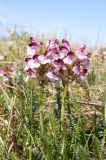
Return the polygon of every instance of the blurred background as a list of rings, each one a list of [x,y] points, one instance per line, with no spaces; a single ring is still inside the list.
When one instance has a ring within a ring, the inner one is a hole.
[[[10,35],[10,33],[12,34],[15,30],[19,33],[25,32],[29,33],[29,35],[36,37],[38,37],[42,35],[45,36],[54,36],[60,39],[65,38],[69,39],[74,42],[77,43],[86,43],[88,47],[93,47],[95,48],[103,46],[106,44],[106,19],[105,21],[106,13],[106,1],[104,0],[50,0],[26,0],[0,0],[0,37],[3,39],[8,39]]]

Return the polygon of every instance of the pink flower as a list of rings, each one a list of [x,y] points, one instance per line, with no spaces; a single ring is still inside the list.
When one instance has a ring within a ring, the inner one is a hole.
[[[56,74],[51,71],[50,71],[46,74],[47,76],[51,82],[55,82],[59,80],[59,78]]]
[[[10,67],[6,66],[1,68],[0,69],[0,77],[1,77],[3,82],[7,82],[8,81],[12,78],[13,78],[13,71]]]
[[[52,62],[52,66],[56,68],[57,70],[61,68],[61,69],[66,70],[66,67],[63,61],[64,60],[59,59],[57,60],[56,60]]]
[[[30,40],[29,47],[38,46],[40,45],[40,43],[32,37],[30,37]]]
[[[29,76],[35,78],[36,76],[36,71],[30,68],[29,67],[27,71],[29,75]]]
[[[80,60],[86,59],[87,57],[87,55],[85,55],[84,51],[86,47],[83,43],[75,52],[75,53]]]
[[[59,55],[59,59],[63,59],[67,56],[67,52],[64,51],[66,50],[60,50]]]
[[[32,59],[28,61],[28,66],[33,69],[34,68],[39,68],[40,66],[40,61],[37,59],[34,60]]]
[[[51,60],[55,59],[54,60],[60,59],[59,58],[59,49],[57,48],[51,48],[53,49],[46,50],[46,52],[44,54],[45,57]]]
[[[89,59],[85,59],[81,61],[80,60],[80,64],[84,69],[88,69],[90,62],[90,60]]]
[[[85,44],[81,44],[79,48],[81,51],[82,52],[84,52],[85,48],[86,50],[86,45]]]
[[[37,58],[39,57],[36,53],[35,56],[34,54],[32,58],[29,57],[25,58],[26,64],[27,62],[26,68],[32,68],[32,69],[35,68],[39,68],[40,66],[40,60]],[[24,69],[26,70],[28,69]]]
[[[51,63],[51,60],[45,56],[44,55],[40,55],[39,57],[38,55],[38,60],[39,60],[41,64],[47,64]]]
[[[35,40],[34,40],[31,36],[29,45],[27,49],[27,54],[28,56],[32,56],[36,54],[40,51],[40,43],[39,42]]]
[[[63,49],[69,52],[71,51],[71,48],[69,42],[67,40],[63,39],[62,42],[61,50],[62,49]]]
[[[57,52],[52,55],[53,56],[53,60],[57,60],[60,59],[60,55],[59,52]]]
[[[63,61],[65,64],[69,64],[70,65],[71,64],[73,59],[75,56],[74,52],[69,52],[67,56],[63,59]]]
[[[69,52],[71,52],[71,48],[69,42],[64,39],[62,40],[62,44],[63,45],[59,46],[59,51],[60,59],[62,59],[66,57]]]
[[[49,40],[49,41],[48,45],[47,45],[49,49],[59,48],[58,47],[59,42],[56,38],[55,40]]]
[[[83,79],[86,74],[87,73],[90,62],[89,59],[86,59],[82,60],[77,62],[77,63],[73,68],[73,70],[75,74],[81,76],[79,77]]]
[[[77,50],[75,53],[80,60],[86,59],[88,57],[82,53],[82,52]]]

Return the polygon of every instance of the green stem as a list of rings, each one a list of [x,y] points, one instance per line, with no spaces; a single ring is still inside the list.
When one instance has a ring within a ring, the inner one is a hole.
[[[61,113],[61,129],[63,132],[64,120],[64,113],[65,109],[66,99],[68,89],[68,85],[67,84],[64,88],[63,95],[62,96],[62,100]]]
[[[31,85],[31,100],[30,113],[30,133],[32,136],[32,119],[33,105],[33,87]],[[32,160],[32,139],[30,135],[30,143],[29,156],[29,160]]]
[[[61,112],[61,126],[62,140],[62,144],[61,153],[62,157],[65,157],[63,156],[67,157],[66,156],[65,152],[66,146],[66,135],[65,131],[66,133],[64,125],[65,121],[64,116],[66,101],[66,98],[68,90],[68,85],[65,85],[62,97],[62,101]],[[63,159],[64,159],[65,158],[63,158]],[[66,158],[66,159],[67,159],[68,158]]]
[[[39,100],[40,114],[40,126],[42,137],[42,141],[45,149],[47,146],[47,151],[46,156],[48,160],[52,160],[52,158],[51,149],[49,148],[47,138],[45,132],[44,118],[44,114],[42,108],[44,104],[43,98],[44,94],[43,90],[44,92],[43,87],[43,83],[41,86],[40,84],[40,89]]]
[[[41,85],[40,88],[39,101],[39,106],[41,111],[40,112],[40,123],[41,131],[44,135],[44,117],[42,109],[43,103],[43,85]]]

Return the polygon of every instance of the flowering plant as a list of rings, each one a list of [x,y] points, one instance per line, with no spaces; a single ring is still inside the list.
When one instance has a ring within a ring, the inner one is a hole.
[[[28,75],[26,79],[27,81],[30,77],[35,78],[42,77],[43,82],[44,81],[48,79],[49,81],[54,82],[58,81],[60,79],[65,80],[66,78],[68,82],[72,77],[74,77],[78,76],[82,79],[84,78],[88,70],[90,59],[91,54],[90,53],[86,53],[85,48],[86,50],[86,46],[83,44],[80,46],[74,51],[71,48],[70,44],[67,40],[63,39],[61,43],[56,39],[54,40],[50,40],[45,44],[42,42],[40,42],[31,37],[29,45],[27,49],[27,56],[25,59],[26,64],[25,67],[26,72],[27,70]]]

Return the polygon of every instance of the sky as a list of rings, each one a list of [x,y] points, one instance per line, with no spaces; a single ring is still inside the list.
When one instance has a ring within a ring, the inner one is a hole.
[[[0,0],[0,37],[2,34],[2,36],[7,34],[3,26],[4,25],[8,28],[12,29],[16,24],[18,30],[26,31],[30,32],[31,36],[39,34],[49,34],[51,35],[56,34],[57,38],[65,38],[70,39],[75,42],[82,43],[86,43],[90,46],[95,46],[106,45],[106,0]]]

